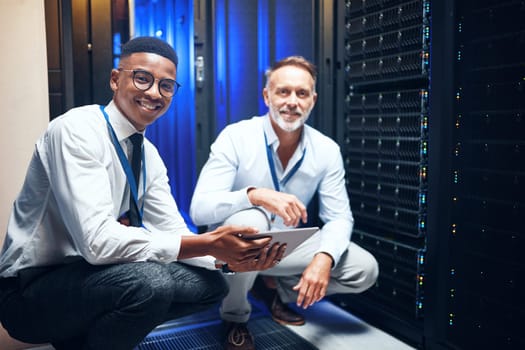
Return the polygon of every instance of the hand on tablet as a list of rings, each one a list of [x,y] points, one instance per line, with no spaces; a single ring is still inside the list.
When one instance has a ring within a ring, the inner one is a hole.
[[[260,254],[253,259],[249,261],[237,264],[229,264],[229,269],[235,272],[259,271],[264,270],[271,268],[275,266],[279,263],[283,256],[286,250],[286,244],[281,244],[279,242],[267,244],[264,248],[260,250]],[[253,242],[260,241],[258,240],[248,240]]]
[[[240,264],[251,263],[260,253],[266,246],[270,244],[271,238],[264,238],[253,240],[247,240],[242,237],[257,233],[257,229],[246,226],[227,225],[221,226],[214,230],[201,235],[206,235],[210,237],[209,248],[208,254],[213,256],[217,259],[226,262],[231,266],[234,264]]]

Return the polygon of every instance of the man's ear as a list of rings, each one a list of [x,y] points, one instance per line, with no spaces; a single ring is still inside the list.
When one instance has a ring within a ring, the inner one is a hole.
[[[262,92],[262,93],[266,106],[269,106],[268,89],[265,87]]]
[[[110,86],[112,90],[114,92],[118,90],[118,79],[120,71],[116,69],[112,69],[110,79]]]

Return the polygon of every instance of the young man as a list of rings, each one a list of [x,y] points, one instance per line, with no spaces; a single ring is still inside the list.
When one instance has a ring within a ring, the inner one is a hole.
[[[317,99],[315,88],[316,68],[302,57],[292,56],[277,62],[266,74],[267,82],[262,94],[269,111],[266,115],[245,120],[228,126],[221,132],[212,146],[210,156],[200,175],[191,204],[190,215],[197,225],[214,225],[225,221],[251,225],[257,222],[260,229],[281,229],[307,222],[307,205],[317,193],[319,200],[319,217],[324,223],[323,228],[272,268],[263,273],[267,276],[275,276],[273,283],[276,290],[256,290],[258,296],[266,302],[275,321],[284,324],[302,325],[305,319],[284,304],[293,301],[300,307],[307,308],[327,295],[337,293],[360,293],[375,283],[378,273],[377,263],[373,256],[350,241],[353,219],[345,186],[345,176],[341,153],[337,144],[305,123]],[[228,327],[225,349],[254,349],[254,341],[246,326],[251,310],[246,294],[253,285],[258,272],[246,272],[228,276],[230,291],[222,303],[221,314]]]
[[[200,235],[191,234],[179,212],[170,191],[166,168],[153,144],[143,137],[146,128],[166,112],[179,86],[176,80],[178,58],[172,47],[160,39],[143,37],[131,40],[123,46],[119,66],[111,72],[110,85],[114,93],[112,101],[106,106],[91,105],[73,109],[52,121],[44,135],[38,140],[22,190],[14,204],[0,261],[0,322],[13,338],[30,343],[52,343],[56,349],[132,349],[156,326],[162,322],[207,308],[217,303],[227,292],[227,285],[215,265],[215,258],[234,265],[241,270],[265,269],[283,254],[276,248],[269,249],[267,240],[248,241],[238,237],[256,232],[254,228],[228,226]],[[251,262],[257,255],[259,259],[256,264]]]

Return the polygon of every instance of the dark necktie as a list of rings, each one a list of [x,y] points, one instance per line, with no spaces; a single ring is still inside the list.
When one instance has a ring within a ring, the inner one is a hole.
[[[132,157],[131,162],[131,166],[135,181],[137,193],[138,195],[138,186],[140,175],[141,166],[142,150],[143,134],[135,133],[129,137],[130,140],[133,146]],[[142,221],[139,212],[138,203],[136,203],[132,194],[130,190],[130,205],[129,216],[130,226],[135,226],[139,227],[142,226]]]

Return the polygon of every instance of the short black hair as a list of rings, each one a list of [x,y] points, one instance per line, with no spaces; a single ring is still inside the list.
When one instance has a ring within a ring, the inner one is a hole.
[[[154,37],[137,37],[130,40],[122,46],[121,53],[121,58],[127,57],[134,53],[140,53],[144,52],[157,54],[166,58],[170,60],[174,63],[177,68],[178,64],[178,58],[176,53],[172,46],[166,42],[158,38]]]

